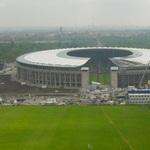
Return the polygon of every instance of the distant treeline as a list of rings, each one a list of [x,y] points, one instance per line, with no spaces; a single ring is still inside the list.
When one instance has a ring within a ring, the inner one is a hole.
[[[88,46],[94,46],[93,41],[92,42],[90,41],[86,43],[88,44],[86,44],[83,42],[78,42],[76,41],[68,43],[57,42],[55,43],[25,43],[27,42],[23,43],[20,43],[16,44],[12,41],[11,43],[5,44],[0,44],[0,60],[4,60],[9,63],[10,62],[14,62],[17,57],[23,54],[37,51],[46,50],[54,49],[65,48],[81,47]]]
[[[113,36],[113,35],[111,36],[97,37],[97,41],[99,40],[101,45],[103,46],[120,47],[126,47],[141,48],[149,48],[150,50],[150,33],[148,34],[144,34],[132,36],[127,37],[123,36],[124,37],[118,36]]]
[[[64,40],[59,40],[59,42],[53,43],[30,43],[26,42],[20,43],[15,44],[13,41],[11,43],[7,44],[0,44],[0,60],[4,60],[7,62],[11,62],[15,61],[16,57],[22,54],[28,53],[31,52],[44,50],[53,49],[63,48],[82,47],[94,47],[98,46],[115,47],[125,47],[142,48],[146,48],[150,49],[150,34],[141,34],[133,36],[125,37],[111,35],[111,36],[98,36],[94,38],[90,37],[86,38],[79,38],[71,39],[70,42],[66,43],[61,42]]]

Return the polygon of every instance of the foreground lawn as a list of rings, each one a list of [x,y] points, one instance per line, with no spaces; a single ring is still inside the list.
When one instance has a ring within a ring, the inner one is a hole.
[[[105,84],[111,85],[110,84],[110,74],[101,74],[100,73],[99,78],[100,83]],[[92,80],[93,81],[97,82],[97,74],[90,74],[89,78],[90,82],[89,80],[90,84],[92,84]]]
[[[88,149],[88,144],[92,144],[93,150],[150,150],[150,109],[144,105],[144,107],[138,106],[64,106],[19,106],[17,107],[0,107],[0,150],[66,150],[84,150]]]

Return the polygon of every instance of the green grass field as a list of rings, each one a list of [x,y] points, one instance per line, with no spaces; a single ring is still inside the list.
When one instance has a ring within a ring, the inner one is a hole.
[[[93,150],[150,150],[150,109],[144,105],[144,107],[140,106],[17,106],[12,107],[0,107],[0,150],[88,150],[88,144],[92,144]]]
[[[99,78],[100,83],[104,84],[108,84],[109,86],[110,82],[110,74],[101,74],[100,73]],[[89,81],[91,85],[92,81],[96,81],[97,83],[97,74],[90,74],[89,79],[90,77],[90,81]]]

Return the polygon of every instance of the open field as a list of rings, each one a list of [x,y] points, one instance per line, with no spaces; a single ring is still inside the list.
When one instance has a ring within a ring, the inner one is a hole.
[[[110,82],[110,74],[101,74],[100,73],[99,78],[100,83],[104,84],[108,84],[109,86]],[[97,74],[90,74],[89,79],[90,77],[90,81],[89,81],[91,85],[92,81],[96,81],[97,83]]]
[[[84,150],[88,149],[88,144],[92,144],[93,150],[149,150],[150,136],[150,110],[147,106],[141,107],[143,106],[64,106],[23,106],[17,107],[0,107],[0,150],[63,150]]]

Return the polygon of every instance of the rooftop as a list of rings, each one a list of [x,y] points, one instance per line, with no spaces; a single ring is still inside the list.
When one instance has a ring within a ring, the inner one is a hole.
[[[71,51],[76,51],[92,49],[103,50],[108,49],[121,50],[125,51],[124,50],[132,52],[132,55],[131,55],[124,57],[115,57],[112,59],[120,59],[132,62],[140,63],[145,65],[145,64],[149,63],[150,57],[150,51],[149,49],[131,48],[113,47],[85,47],[81,48],[73,48],[61,49],[51,50],[47,50],[36,52],[29,53],[18,57],[16,60],[19,62],[29,64],[45,66],[64,67],[72,67],[72,68],[81,66],[85,64],[90,58],[78,57],[69,56],[67,53]]]

